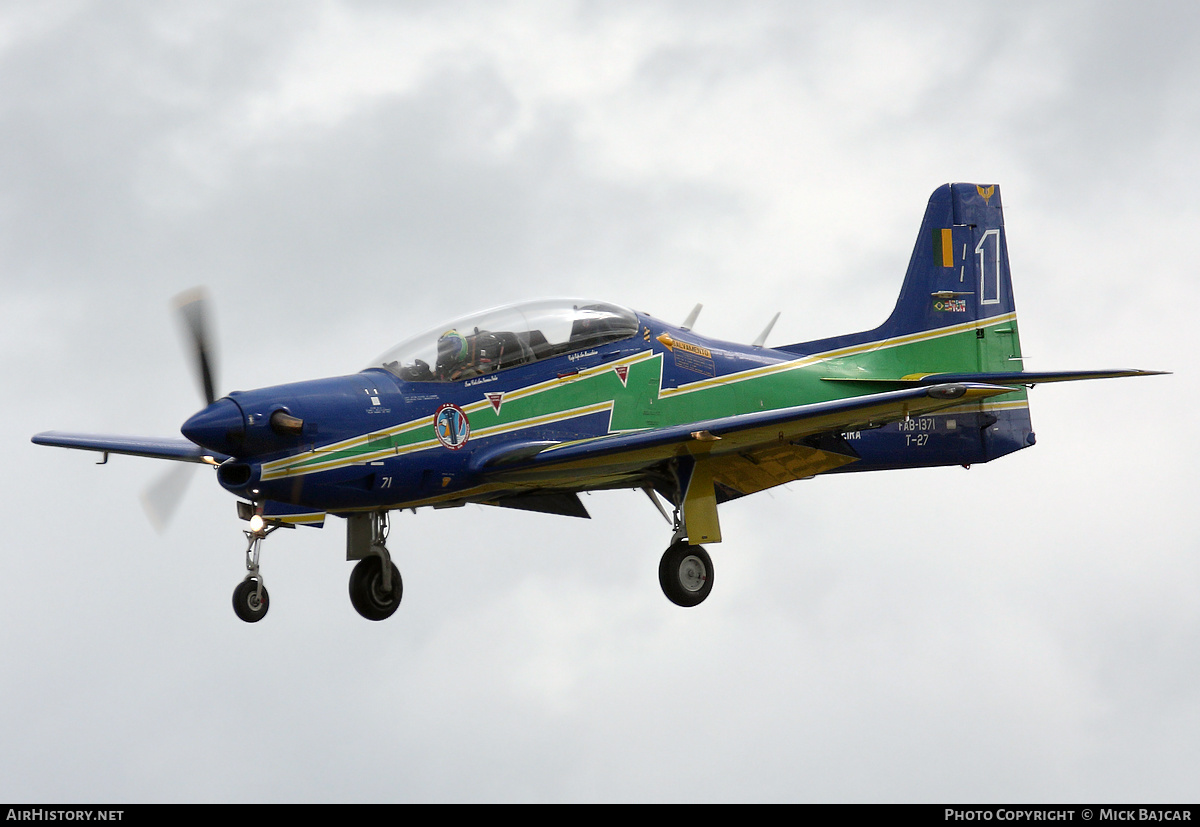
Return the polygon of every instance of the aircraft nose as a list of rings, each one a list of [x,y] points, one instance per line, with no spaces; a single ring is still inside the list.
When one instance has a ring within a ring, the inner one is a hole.
[[[245,420],[241,408],[230,398],[222,398],[211,404],[188,419],[181,428],[183,435],[194,443],[218,452],[230,455],[237,455],[245,438]]]

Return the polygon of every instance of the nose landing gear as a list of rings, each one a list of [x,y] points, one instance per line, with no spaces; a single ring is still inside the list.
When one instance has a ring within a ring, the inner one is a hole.
[[[244,532],[249,542],[245,555],[247,574],[243,581],[235,588],[232,601],[235,613],[242,620],[248,623],[257,622],[266,616],[269,606],[269,598],[260,571],[259,562],[262,540],[279,526],[266,526],[260,514],[256,514],[251,520],[250,529]]]

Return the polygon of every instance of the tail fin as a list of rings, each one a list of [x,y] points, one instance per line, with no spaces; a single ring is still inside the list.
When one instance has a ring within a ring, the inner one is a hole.
[[[826,380],[889,385],[923,383],[934,375],[967,377],[978,382],[1006,375],[1008,384],[1021,384],[1024,377],[999,188],[995,185],[947,184],[932,193],[896,306],[884,324],[870,331],[784,347],[784,351],[820,358]],[[1033,444],[1034,440],[1024,387],[1004,400],[969,406],[954,415],[955,425],[968,441],[976,461],[985,461]]]
[[[932,193],[896,306],[884,324],[870,331],[786,346],[778,349],[804,355],[828,353],[853,360],[857,376],[883,380],[909,378],[915,373],[992,373],[1021,371],[1021,359],[1000,192],[998,185],[946,184]]]
[[[939,188],[931,196],[898,301],[891,315],[878,331],[888,338],[970,323],[983,327],[1001,319],[1010,320],[1015,317],[1015,311],[1000,191],[996,185],[950,184]]]
[[[1151,375],[1157,371],[1133,370],[1104,370],[1029,372],[1023,369],[999,186],[957,183],[942,186],[932,193],[896,306],[886,321],[874,330],[786,346],[777,350],[818,359],[824,379],[835,382],[867,383],[877,388],[964,381],[1021,386],[1050,382]],[[985,461],[1035,443],[1024,387],[1007,397],[977,404],[971,422],[979,429]],[[956,412],[956,428],[968,420]]]

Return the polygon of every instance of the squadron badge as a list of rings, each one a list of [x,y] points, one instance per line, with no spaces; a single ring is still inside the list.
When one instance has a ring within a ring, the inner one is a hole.
[[[438,409],[435,415],[434,427],[437,438],[446,447],[452,450],[457,450],[467,443],[469,438],[470,430],[468,417],[462,409],[452,404],[445,404]]]

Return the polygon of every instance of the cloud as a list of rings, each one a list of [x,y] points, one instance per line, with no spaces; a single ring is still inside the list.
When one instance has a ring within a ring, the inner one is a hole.
[[[1187,247],[1194,220],[1195,15],[1164,5],[945,11],[936,5],[686,4],[213,4],[164,7],[78,2],[0,12],[0,377],[10,450],[0,615],[5,627],[0,794],[38,801],[782,801],[1183,800],[1194,794],[1196,541],[1186,527],[1195,441],[1179,422],[1195,341],[1186,313],[1196,297]],[[245,546],[230,498],[202,471],[166,534],[149,529],[136,501],[161,464],[32,447],[29,435],[50,428],[171,435],[200,404],[167,303],[181,289],[204,282],[215,298],[221,391],[354,371],[410,333],[484,306],[546,294],[597,295],[679,322],[700,301],[699,333],[748,342],[779,309],[773,344],[875,327],[891,309],[928,194],[947,179],[1001,183],[1028,368],[1142,367],[1175,370],[1173,377],[1038,387],[1031,395],[1038,446],[988,466],[816,478],[725,506],[713,596],[700,608],[680,611],[660,595],[654,572],[670,531],[638,491],[589,496],[590,522],[478,507],[395,515],[390,543],[405,578],[405,604],[384,624],[362,622],[348,605],[341,523],[272,535],[262,561],[274,604],[267,620],[248,628],[229,609]]]

